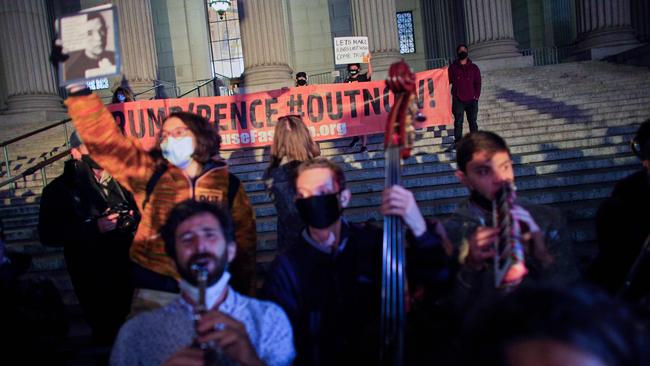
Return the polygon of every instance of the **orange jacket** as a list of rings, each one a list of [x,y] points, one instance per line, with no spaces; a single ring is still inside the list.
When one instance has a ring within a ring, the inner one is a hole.
[[[180,169],[170,164],[168,169],[162,175],[155,186],[146,205],[142,208],[146,193],[146,187],[154,172],[158,163],[149,153],[141,148],[137,140],[123,136],[110,112],[106,109],[97,95],[92,94],[87,96],[69,97],[65,102],[78,133],[94,159],[121,184],[133,193],[136,202],[143,215],[130,250],[130,256],[133,261],[146,268],[161,274],[179,278],[172,260],[166,255],[162,238],[158,232],[175,204],[187,199],[207,200],[226,204],[229,182],[228,168],[224,162],[220,162],[214,167],[203,172],[194,182]],[[250,294],[255,287],[256,228],[254,212],[242,183],[233,201],[231,212],[235,226],[235,233],[237,245],[237,255],[230,268],[233,277],[231,283],[236,290]]]

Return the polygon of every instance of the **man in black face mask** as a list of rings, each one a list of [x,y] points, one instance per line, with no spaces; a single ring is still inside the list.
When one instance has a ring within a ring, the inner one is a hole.
[[[371,81],[372,72],[371,55],[372,54],[368,54],[368,72],[361,74],[361,66],[359,63],[349,64],[347,66],[348,75],[344,82],[345,83],[363,82],[367,82]],[[367,152],[367,135],[360,136],[362,137],[356,136],[354,137],[349,146],[349,147],[353,147],[357,145],[361,140],[361,145],[360,152]]]
[[[94,340],[100,345],[110,345],[129,312],[132,293],[130,270],[129,249],[140,217],[131,194],[115,181],[88,155],[88,151],[75,132],[70,137],[72,159],[65,163],[64,173],[55,179],[44,188],[41,200],[38,226],[41,243],[46,246],[63,247],[68,272],[85,317],[92,329]]]
[[[297,73],[296,74],[296,86],[298,87],[303,86],[307,86],[308,84],[307,74],[304,72],[299,72]]]
[[[456,145],[462,137],[463,123],[464,115],[466,112],[469,125],[470,132],[478,131],[477,119],[478,111],[478,102],[481,92],[481,74],[478,66],[471,61],[468,56],[468,47],[464,44],[457,45],[457,59],[448,69],[449,82],[452,86],[452,112],[454,116],[454,144],[449,147],[449,151],[454,150]]]
[[[297,195],[296,206],[306,226],[302,233],[302,239],[278,256],[272,264],[264,286],[264,295],[284,308],[293,326],[297,353],[296,365],[346,365],[377,364],[381,277],[381,253],[383,233],[380,229],[367,225],[351,224],[342,215],[343,209],[350,204],[351,191],[346,189],[344,173],[340,167],[324,158],[315,158],[299,165],[295,182]],[[431,271],[444,270],[446,255],[435,232],[426,231],[409,243],[414,247],[437,248],[437,253],[441,266]],[[414,220],[404,215],[405,224],[410,228]]]

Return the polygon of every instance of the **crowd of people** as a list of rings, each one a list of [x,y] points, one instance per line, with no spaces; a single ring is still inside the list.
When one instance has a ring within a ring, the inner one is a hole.
[[[74,287],[97,342],[112,346],[111,365],[338,365],[381,364],[379,347],[383,231],[373,223],[352,223],[344,213],[354,199],[342,167],[322,156],[300,116],[291,115],[278,118],[269,163],[263,178],[277,213],[277,253],[258,291],[256,271],[257,242],[255,213],[243,185],[219,154],[219,136],[206,119],[187,112],[174,112],[163,121],[156,145],[150,152],[123,134],[99,97],[83,86],[74,85],[65,103],[76,129],[71,141],[73,156],[62,175],[44,189],[38,230],[45,245],[62,246]],[[478,130],[476,119],[480,89],[480,71],[469,59],[466,45],[458,46],[458,60],[450,67],[455,123],[456,178],[471,194],[447,220],[423,216],[413,192],[396,184],[381,192],[380,214],[400,217],[405,225],[407,246],[407,290],[406,364],[475,365],[646,365],[650,360],[647,327],[648,263],[644,258],[650,232],[650,119],[642,124],[632,144],[644,166],[637,174],[618,183],[610,200],[602,205],[597,218],[600,254],[585,276],[581,275],[562,214],[555,208],[531,204],[510,194],[506,215],[511,226],[494,225],[504,187],[516,184],[511,152],[506,141],[494,132]],[[501,278],[496,274],[501,265],[500,243],[513,237],[513,263]],[[362,81],[370,75],[359,74],[359,65],[349,66],[350,77]],[[463,112],[467,113],[471,131],[462,137]],[[307,85],[306,74],[300,73],[295,84]],[[200,283],[198,268],[204,268],[206,277]],[[5,263],[0,250],[0,270]]]

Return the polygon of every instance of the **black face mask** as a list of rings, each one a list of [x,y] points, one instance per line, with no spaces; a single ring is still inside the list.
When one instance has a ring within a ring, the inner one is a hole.
[[[468,52],[463,51],[458,53],[458,58],[461,60],[463,60],[467,58],[468,56]]]
[[[90,168],[95,169],[102,169],[100,165],[91,158],[88,154],[84,154],[83,156],[82,154],[81,160],[89,166]]]
[[[342,211],[338,198],[338,193],[332,193],[323,195],[313,196],[306,198],[296,199],[296,205],[297,209],[302,219],[308,226],[319,229],[323,229],[328,227],[335,223],[340,218]]]
[[[359,71],[358,69],[353,69],[355,70],[350,70],[349,73],[351,75],[356,75],[360,72]]]
[[[300,86],[305,86],[307,84],[307,80],[303,79],[299,79],[298,81],[297,79],[297,85]]]

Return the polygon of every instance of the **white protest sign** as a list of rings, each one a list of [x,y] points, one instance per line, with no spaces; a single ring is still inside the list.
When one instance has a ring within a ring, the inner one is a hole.
[[[369,52],[368,37],[334,37],[335,64],[367,63]]]

